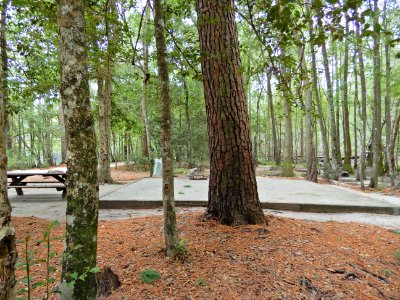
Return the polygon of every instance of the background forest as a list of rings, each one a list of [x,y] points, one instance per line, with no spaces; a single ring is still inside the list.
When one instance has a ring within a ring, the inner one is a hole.
[[[385,173],[393,178],[399,171],[399,158],[400,88],[398,84],[400,51],[399,2],[391,0],[376,1],[253,1],[237,1],[236,14],[239,33],[242,67],[248,101],[255,162],[259,164],[274,164],[282,166],[282,176],[292,176],[294,164],[306,165],[308,180],[316,180],[316,168],[323,169],[323,175],[328,178],[338,178],[343,171],[365,176],[364,165],[373,167],[371,186],[377,186],[377,177]],[[100,167],[109,165],[109,161],[127,161],[148,169],[151,165],[150,160],[160,156],[160,110],[152,7],[145,1],[113,0],[87,1],[85,5],[89,56],[91,100],[98,130]],[[8,46],[2,54],[3,64],[8,83],[8,146],[9,169],[51,165],[65,161],[65,141],[62,116],[60,112],[59,61],[55,2],[50,0],[3,0],[1,42]],[[164,2],[172,103],[173,152],[178,166],[189,167],[208,164],[207,127],[198,42],[197,18],[194,1],[172,0]],[[100,182],[106,182],[109,176],[106,169],[100,176]]]

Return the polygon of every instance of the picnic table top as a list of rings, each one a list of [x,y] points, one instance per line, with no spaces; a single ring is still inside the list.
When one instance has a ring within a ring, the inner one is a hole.
[[[16,170],[14,171],[8,171],[7,174],[8,177],[23,176],[28,176],[43,175],[41,176],[48,175],[48,176],[55,175],[65,175],[67,171],[63,170]]]

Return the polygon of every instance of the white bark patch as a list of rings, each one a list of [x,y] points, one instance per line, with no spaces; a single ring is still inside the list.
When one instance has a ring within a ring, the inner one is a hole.
[[[72,6],[70,5],[64,5],[63,7],[62,5],[60,10],[62,15],[69,14],[71,11],[72,13]]]
[[[58,289],[60,293],[60,300],[69,300],[74,299],[73,297],[74,287],[72,286],[68,286],[66,280],[64,280],[59,284]]]
[[[64,90],[64,95],[68,96],[73,95],[74,91],[71,87],[69,87]]]
[[[71,215],[67,215],[66,217],[66,221],[67,225],[72,226],[73,228],[75,220],[75,216]]]

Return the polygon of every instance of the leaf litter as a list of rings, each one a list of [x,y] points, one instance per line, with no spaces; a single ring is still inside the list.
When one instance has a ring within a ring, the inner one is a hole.
[[[400,246],[400,234],[380,227],[353,223],[315,222],[268,216],[269,226],[252,225],[232,227],[221,225],[214,221],[205,220],[202,213],[186,213],[178,215],[178,228],[180,237],[186,239],[189,255],[183,260],[166,259],[163,249],[163,222],[161,216],[154,216],[99,222],[98,251],[98,267],[111,267],[123,285],[107,299],[291,299],[400,299],[400,261],[393,255]],[[42,219],[30,217],[13,218],[18,240],[23,240],[30,234],[29,247],[34,252],[34,256],[45,258],[46,248],[37,243],[50,222]],[[57,269],[52,275],[55,279],[54,286],[59,279],[63,246],[62,240],[53,240],[52,249],[56,254],[49,263]],[[148,284],[141,281],[140,274],[147,269],[157,270],[161,275],[161,279]],[[45,263],[32,266],[31,276],[33,281],[43,280],[45,276]],[[32,289],[33,299],[42,299],[45,292],[44,285]],[[52,230],[53,237],[63,236],[64,224]],[[23,242],[17,245],[20,257],[25,246]],[[23,270],[17,270],[17,279],[22,279],[25,275]],[[55,295],[50,299],[58,299]]]

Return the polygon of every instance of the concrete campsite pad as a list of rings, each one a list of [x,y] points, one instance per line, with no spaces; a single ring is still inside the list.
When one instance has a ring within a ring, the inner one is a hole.
[[[258,177],[257,180],[260,200],[264,208],[282,210],[304,211],[311,212],[360,212],[383,213],[387,214],[400,215],[400,198],[394,197],[380,197],[375,194],[368,194],[333,186],[317,184],[303,180],[297,180],[270,178]],[[126,185],[116,190],[104,195],[100,199],[100,208],[145,208],[158,207],[162,205],[162,193],[161,195],[162,182],[161,178],[144,178]],[[174,178],[176,206],[206,206],[208,197],[208,180],[189,180],[185,178]]]
[[[317,184],[303,180],[297,180],[257,177],[260,198],[263,208],[277,210],[288,210],[300,212],[337,213],[361,212],[396,215],[400,215],[400,198],[387,196],[381,194],[360,192],[338,186]],[[107,209],[149,209],[162,207],[162,178],[144,178],[136,181],[122,184],[100,185],[100,208],[105,211]],[[51,189],[31,189],[24,191],[24,196],[17,196],[15,189],[8,189],[14,216],[35,216],[49,218],[59,215],[65,214],[66,202],[62,197],[61,192]],[[175,198],[177,207],[193,207],[206,206],[208,197],[208,180],[191,180],[184,178],[175,178]]]

